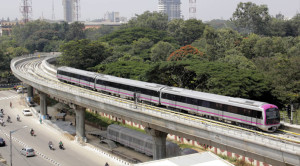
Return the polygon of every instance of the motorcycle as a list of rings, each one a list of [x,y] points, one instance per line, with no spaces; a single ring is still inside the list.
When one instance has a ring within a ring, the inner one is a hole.
[[[12,122],[10,118],[9,116],[7,119],[8,124],[9,123],[13,123]]]
[[[55,147],[54,149],[53,145],[51,141],[49,141],[48,145],[50,149],[51,150],[55,150]]]
[[[36,136],[34,134],[34,130],[31,130],[30,132],[31,136]]]
[[[5,123],[2,119],[0,122],[1,126],[5,127]]]
[[[55,150],[52,144],[49,145],[50,150]]]
[[[65,150],[64,145],[62,144],[60,144],[59,147],[61,150]]]

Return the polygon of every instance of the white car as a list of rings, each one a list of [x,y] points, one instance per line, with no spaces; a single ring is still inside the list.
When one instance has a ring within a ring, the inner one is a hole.
[[[32,112],[28,109],[24,109],[22,112],[24,116],[31,116],[32,114]]]
[[[33,148],[22,148],[20,152],[21,154],[26,156],[27,157],[31,156],[35,156],[35,152]]]

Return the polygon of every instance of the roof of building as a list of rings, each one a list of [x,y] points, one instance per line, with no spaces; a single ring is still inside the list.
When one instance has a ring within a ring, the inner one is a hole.
[[[210,152],[205,152],[203,153],[198,153],[187,155],[175,157],[164,159],[147,162],[143,163],[136,164],[133,166],[184,166],[182,165],[187,166],[234,166],[234,165],[222,159],[216,155]]]

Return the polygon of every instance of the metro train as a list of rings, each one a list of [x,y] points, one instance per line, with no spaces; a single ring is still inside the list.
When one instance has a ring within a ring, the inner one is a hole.
[[[133,149],[136,151],[146,154],[148,156],[153,156],[153,139],[150,135],[139,132],[128,128],[113,124],[112,124],[107,127],[107,139],[109,139],[124,145]],[[179,156],[181,152],[181,151],[180,147],[176,144],[172,142],[168,141],[166,141],[166,156],[167,158],[172,157]]]
[[[127,79],[93,72],[86,71],[64,66],[57,68],[57,78],[61,81],[108,94],[134,100],[138,100],[142,102],[164,107],[186,113],[207,117],[216,120],[222,121],[244,127],[255,129],[259,129],[268,132],[273,132],[277,130],[280,125],[280,114],[277,106],[263,102],[239,98],[225,96],[207,93],[174,87],[134,80]]]

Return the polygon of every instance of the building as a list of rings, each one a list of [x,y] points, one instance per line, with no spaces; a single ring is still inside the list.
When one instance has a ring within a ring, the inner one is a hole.
[[[180,7],[181,5],[181,1],[179,0],[159,0],[158,9],[159,12],[166,13],[168,16],[168,20],[179,19],[181,18],[181,11]]]
[[[75,19],[75,0],[63,0],[62,3],[63,3],[64,17],[64,21],[69,22],[73,22]]]
[[[10,36],[12,32],[12,28],[17,25],[22,24],[23,24],[23,22],[13,21],[14,22],[2,21],[0,23],[0,36]]]
[[[108,22],[120,22],[121,19],[120,18],[119,12],[106,12],[104,16],[104,20]]]

